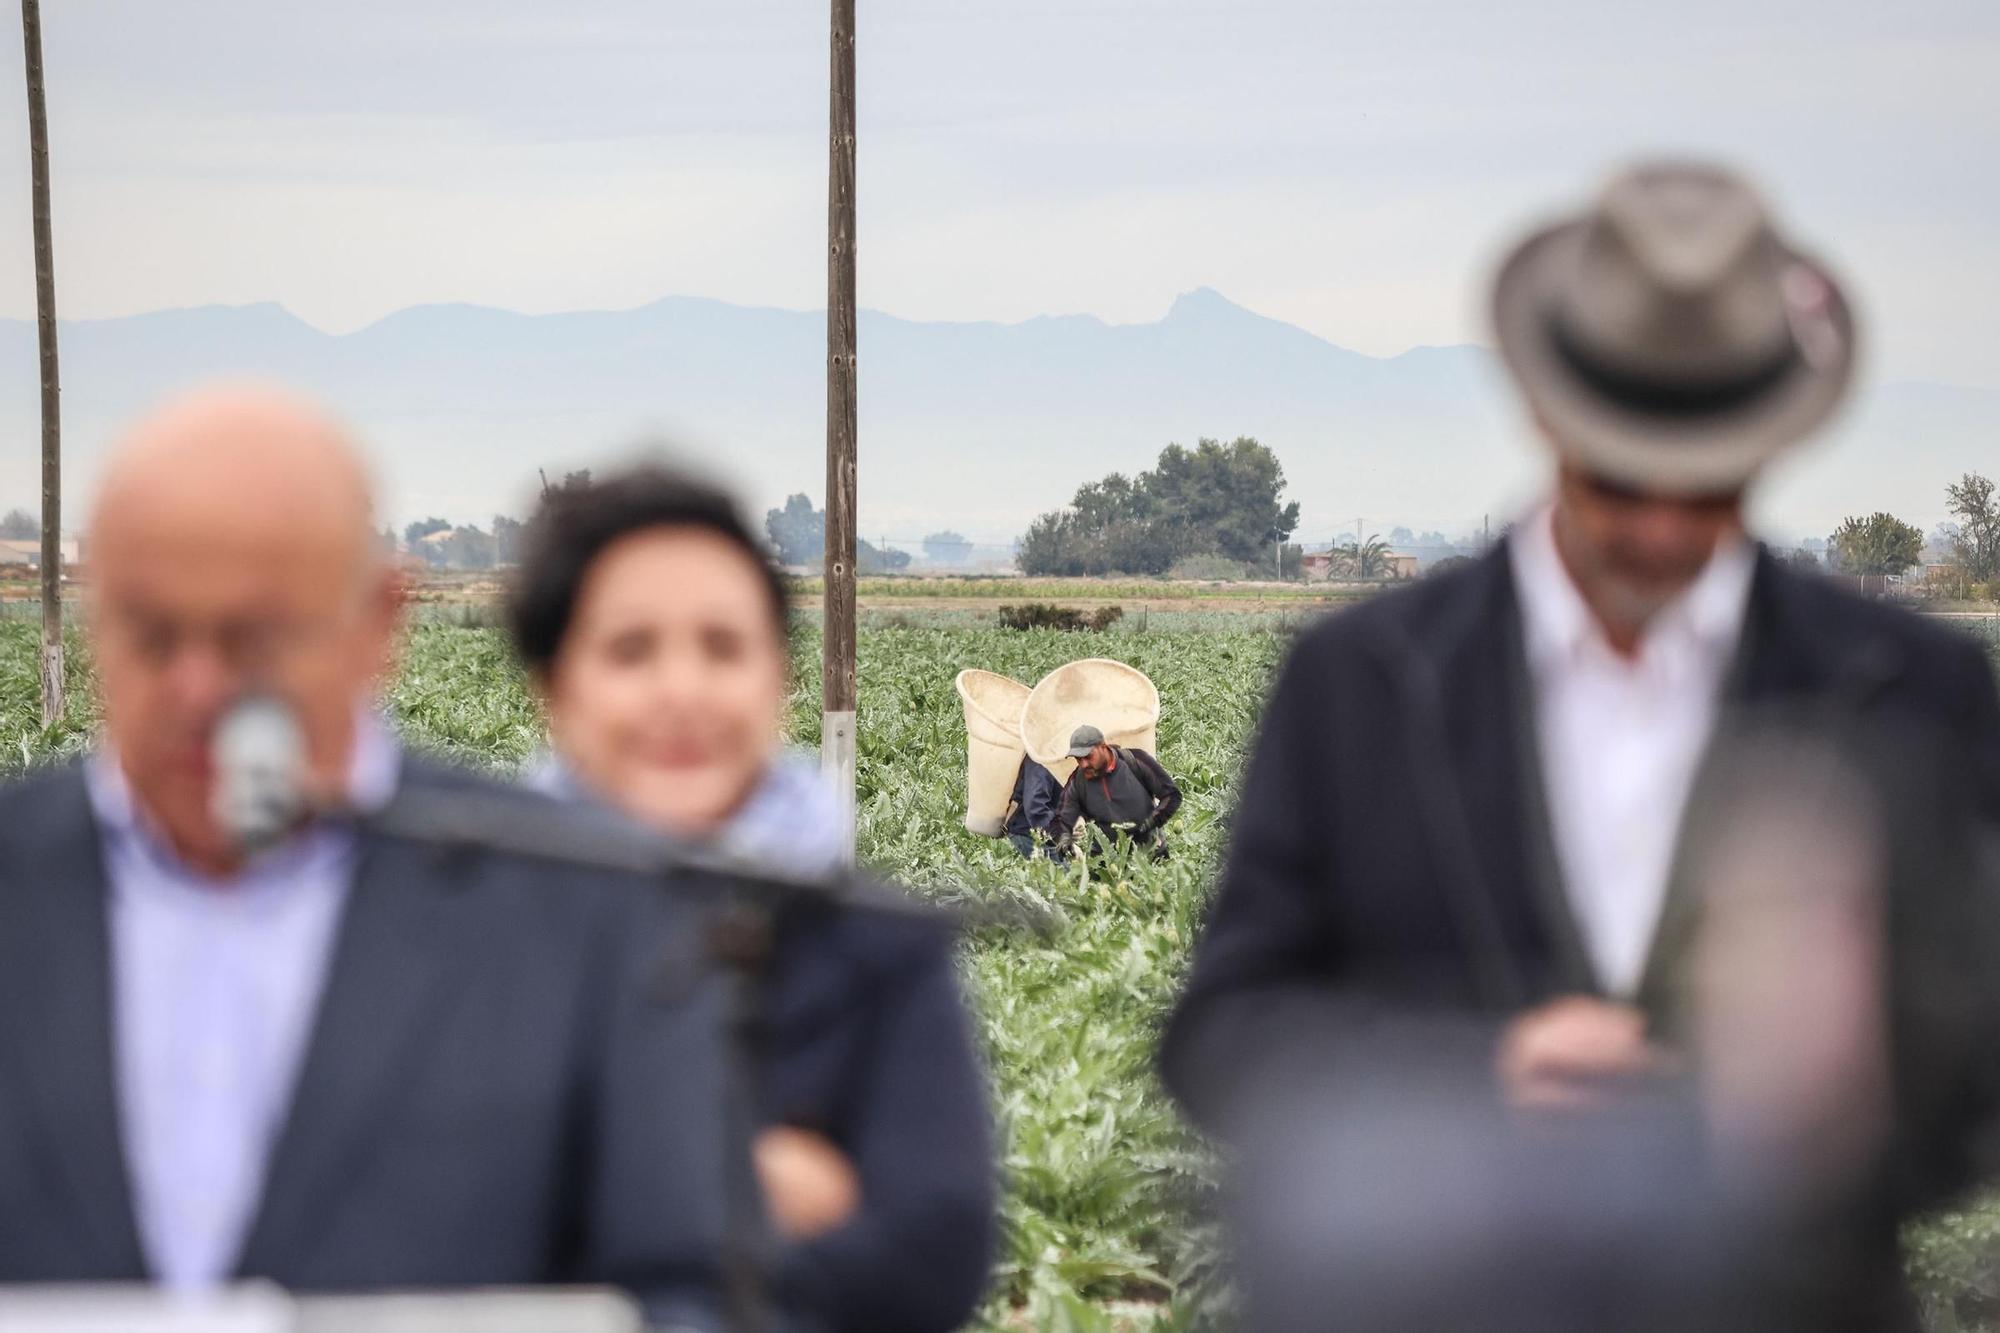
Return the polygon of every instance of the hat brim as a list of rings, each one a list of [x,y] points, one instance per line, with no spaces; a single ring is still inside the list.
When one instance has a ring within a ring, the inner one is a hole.
[[[1796,367],[1760,396],[1718,412],[1665,414],[1620,404],[1583,379],[1560,353],[1550,333],[1550,311],[1560,280],[1573,264],[1589,223],[1575,220],[1538,232],[1517,248],[1502,265],[1494,290],[1491,316],[1503,362],[1560,455],[1611,481],[1652,491],[1686,494],[1716,494],[1741,490],[1776,456],[1826,423],[1839,407],[1852,380],[1856,358],[1854,318],[1843,293],[1819,265],[1795,254],[1824,278],[1829,292],[1827,318],[1834,336],[1802,356]]]
[[[1087,757],[1093,753],[1095,746],[1085,746],[1079,747],[1073,746],[1067,752],[1069,758],[1080,759]]]

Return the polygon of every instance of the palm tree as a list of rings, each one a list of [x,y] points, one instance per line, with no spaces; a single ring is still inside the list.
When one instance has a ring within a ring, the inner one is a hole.
[[[1333,565],[1336,571],[1343,577],[1360,581],[1373,581],[1387,578],[1392,571],[1390,546],[1377,535],[1371,535],[1361,542],[1350,541],[1335,549]]]
[[[63,618],[61,594],[61,521],[59,384],[52,246],[48,144],[40,29],[39,0],[22,0],[30,137],[31,181],[41,392],[42,455],[41,582],[42,616],[41,688],[43,725],[50,726],[63,715]]]

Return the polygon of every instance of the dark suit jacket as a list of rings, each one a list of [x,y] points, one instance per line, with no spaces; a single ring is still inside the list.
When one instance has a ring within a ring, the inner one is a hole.
[[[823,1135],[848,1158],[859,1180],[860,1206],[844,1224],[807,1242],[776,1242],[769,1257],[774,1291],[792,1328],[820,1333],[943,1333],[968,1321],[988,1285],[996,1227],[996,1177],[987,1089],[954,966],[950,918],[829,908],[807,897],[778,913],[772,955],[754,990],[755,1093],[760,1124],[793,1126]],[[614,832],[641,829],[567,778],[554,786],[561,800]],[[855,898],[906,905],[902,891],[860,880]]]
[[[684,908],[637,880],[486,851],[431,848],[367,833],[289,1119],[276,1141],[237,1274],[304,1290],[600,1282],[631,1288],[656,1314],[706,1322],[716,1303],[723,1206],[719,991],[700,985],[664,995],[660,974],[670,941],[688,937]],[[0,1282],[146,1281],[119,1130],[104,869],[82,772],[71,767],[39,775],[0,794]],[[476,782],[409,761],[405,784]],[[549,806],[540,798],[492,786],[488,800]]]
[[[969,1321],[988,1282],[996,1231],[995,1170],[985,1082],[954,970],[949,931],[929,923],[848,913],[831,915],[800,911],[782,927],[773,964],[762,1090],[766,1119],[822,1132],[852,1160],[861,1183],[861,1209],[846,1224],[813,1241],[782,1250],[779,1271],[787,1302],[803,1318],[840,1333],[944,1333]]]
[[[1467,1032],[1467,1016],[1490,1018],[1489,1041],[1507,1015],[1563,993],[1598,991],[1557,879],[1536,764],[1531,705],[1510,564],[1503,546],[1470,567],[1331,617],[1302,636],[1281,673],[1244,781],[1225,872],[1161,1057],[1168,1085],[1197,1118],[1227,1134],[1231,1116],[1311,1040],[1316,1060],[1395,1052]],[[1733,707],[1809,708],[1899,739],[1900,751],[1924,755],[1925,786],[1944,801],[1963,797],[2000,823],[2000,704],[1985,654],[1965,636],[1786,570],[1760,555],[1728,701]],[[1899,1209],[1966,1182],[1976,1123],[1994,1109],[1976,1038],[1960,1030],[1941,1038],[1915,966],[1895,977],[1905,1155]],[[1973,949],[1978,931],[1947,929],[1975,907],[1962,874],[1940,887],[1957,898],[1899,911],[1892,929],[1933,949],[1931,975],[1965,982],[1994,968]],[[1641,999],[1652,1009],[1670,992],[1674,949],[1684,927],[1671,896]],[[1944,1011],[1963,1015],[1976,1007],[1963,989]]]

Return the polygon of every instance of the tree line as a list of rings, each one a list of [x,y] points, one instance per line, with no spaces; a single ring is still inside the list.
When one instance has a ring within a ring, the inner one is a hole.
[[[385,528],[379,536],[385,550],[404,552],[438,570],[481,571],[517,563],[525,524],[511,516],[495,514],[488,528],[451,522],[443,517],[429,516],[406,524],[399,537],[394,528]],[[783,507],[768,510],[764,524],[775,555],[781,564],[813,567],[823,560],[826,516],[803,494],[793,494]],[[939,531],[924,539],[925,556],[934,564],[964,564],[969,557],[973,544],[955,531]],[[879,549],[865,540],[859,543],[859,572],[866,574],[894,573],[907,569],[913,559],[907,551]],[[590,469],[566,472],[559,483],[544,483],[544,493],[586,488],[592,483]],[[0,522],[0,535],[4,535],[4,525],[18,519],[32,523],[31,517],[17,510]]]
[[[1982,474],[1969,472],[1947,487],[1947,509],[1951,517],[1928,543],[1947,558],[1950,592],[1960,596],[1979,594],[2000,600],[2000,499],[1996,499],[1994,482]],[[1897,576],[1923,561],[1927,542],[1922,530],[1883,511],[1866,516],[1848,516],[1825,542],[1825,567],[1833,572],[1864,576]],[[1799,565],[1819,565],[1820,558],[1802,548],[1791,557]]]
[[[1278,570],[1298,574],[1302,552],[1288,540],[1298,528],[1299,504],[1284,501],[1285,473],[1271,450],[1248,436],[1225,443],[1204,437],[1192,448],[1168,444],[1152,469],[1128,477],[1118,472],[1080,486],[1068,506],[1037,516],[1020,542],[1015,562],[1031,576],[1161,575],[1179,568],[1203,577],[1208,566],[1234,573]],[[1970,471],[1946,488],[1948,519],[1928,540],[1921,529],[1885,512],[1845,518],[1823,543],[1823,553],[1800,546],[1788,557],[1794,565],[1859,576],[1897,576],[1924,561],[1927,546],[1947,559],[1951,595],[2000,598],[2000,496],[1990,478]],[[486,528],[429,516],[380,534],[385,549],[404,551],[437,569],[481,571],[517,562],[524,524],[497,513]],[[801,492],[765,514],[765,530],[780,563],[811,568],[823,561],[826,516]],[[1362,581],[1386,575],[1390,546],[1371,536],[1334,549],[1328,556],[1335,574]],[[922,543],[927,563],[949,567],[967,563],[973,544],[955,531],[932,532]],[[865,540],[859,543],[859,571],[864,574],[902,573],[912,564],[910,552],[880,549]],[[35,515],[16,507],[0,516],[0,540],[35,540],[42,529]],[[589,486],[588,469],[565,473],[553,490]]]
[[[1158,575],[1175,571],[1197,577],[1279,570],[1287,577],[1298,572],[1301,549],[1288,543],[1298,524],[1299,504],[1284,501],[1285,475],[1273,451],[1247,436],[1226,443],[1202,438],[1192,449],[1170,443],[1152,469],[1129,477],[1118,472],[1080,486],[1066,507],[1037,516],[1018,546],[1016,562],[1022,573],[1035,576]],[[1885,512],[1845,518],[1816,551],[1801,546],[1788,557],[1795,565],[1860,576],[1899,575],[1924,561],[1928,547],[1947,568],[1944,592],[2000,600],[2000,496],[1990,478],[1970,471],[1945,488],[1949,518],[1928,541],[1922,530]],[[1327,555],[1332,573],[1363,581],[1387,576],[1391,547],[1372,534],[1337,547]]]
[[[1080,486],[1067,507],[1037,516],[1021,540],[1015,561],[1023,573],[1034,576],[1159,575],[1189,561],[1219,561],[1274,572],[1297,569],[1299,548],[1286,545],[1298,526],[1299,504],[1281,499],[1287,482],[1274,452],[1251,437],[1240,437],[1225,444],[1216,439],[1200,438],[1192,449],[1174,442],[1162,450],[1153,468],[1128,477],[1119,472]]]
[[[437,570],[483,571],[518,563],[525,523],[507,515],[495,514],[488,531],[475,525],[455,525],[441,517],[429,516],[404,526],[400,545],[394,529],[384,529],[381,538],[385,551],[401,550]],[[590,469],[565,472],[559,483],[551,484],[543,478],[543,493],[587,489],[592,482]]]
[[[766,531],[779,562],[784,565],[815,568],[823,564],[826,525],[824,511],[813,506],[804,493],[790,495],[783,507],[768,510],[765,521]],[[907,569],[913,559],[907,551],[879,548],[864,539],[857,539],[857,572],[863,575],[901,572]],[[939,534],[948,537],[956,534]]]

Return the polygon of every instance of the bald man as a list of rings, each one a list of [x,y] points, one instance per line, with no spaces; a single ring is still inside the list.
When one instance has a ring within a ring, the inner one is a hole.
[[[94,586],[89,622],[104,708],[104,738],[132,795],[190,867],[215,875],[232,871],[237,857],[210,817],[209,740],[218,716],[247,688],[277,692],[290,703],[305,733],[308,771],[322,794],[337,794],[357,750],[370,750],[368,705],[393,649],[400,603],[393,571],[376,556],[369,489],[363,470],[335,424],[309,407],[269,390],[217,388],[171,403],[136,429],[111,462],[91,523]]]
[[[642,884],[492,853],[441,853],[378,834],[365,819],[307,819],[277,846],[247,855],[216,822],[209,743],[219,718],[249,691],[281,698],[298,718],[317,808],[370,810],[404,787],[449,784],[499,803],[534,800],[405,759],[372,705],[397,637],[397,586],[375,552],[369,484],[342,429],[312,406],[271,390],[225,386],[174,401],[140,424],[115,452],[93,518],[90,632],[103,705],[102,747],[83,765],[47,773],[0,796],[0,1281],[151,1281],[182,1289],[253,1277],[308,1291],[609,1281],[635,1290],[659,1318],[705,1324],[713,1307],[723,1211],[720,1030],[709,988],[659,985],[669,943],[687,937],[682,911]]]

